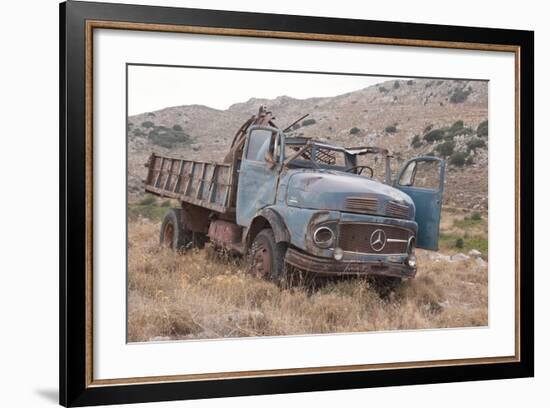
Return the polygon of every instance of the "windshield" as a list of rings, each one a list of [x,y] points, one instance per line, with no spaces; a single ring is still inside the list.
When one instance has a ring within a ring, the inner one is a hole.
[[[287,138],[285,142],[284,157],[284,161],[289,168],[308,168],[327,169],[346,172],[372,178],[382,182],[388,179],[386,172],[386,162],[389,158],[386,150],[371,147],[345,148],[312,141],[313,140],[302,138]]]

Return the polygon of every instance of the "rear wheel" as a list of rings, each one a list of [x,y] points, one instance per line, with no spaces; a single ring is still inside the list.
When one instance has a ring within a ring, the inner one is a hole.
[[[170,209],[165,216],[160,229],[160,242],[161,246],[173,249],[179,251],[195,247],[202,248],[206,240],[206,235],[202,233],[197,233],[185,228],[184,225],[184,211],[181,209]]]
[[[283,281],[286,276],[286,269],[284,259],[287,247],[286,243],[277,243],[272,230],[268,228],[260,231],[254,240],[251,247],[251,262],[252,260],[251,273],[257,277],[275,281]]]

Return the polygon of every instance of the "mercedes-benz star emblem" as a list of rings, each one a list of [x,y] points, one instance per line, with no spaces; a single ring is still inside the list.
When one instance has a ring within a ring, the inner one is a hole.
[[[370,239],[370,245],[373,250],[377,252],[381,251],[385,246],[386,244],[386,235],[384,231],[380,229],[377,229],[371,234]]]

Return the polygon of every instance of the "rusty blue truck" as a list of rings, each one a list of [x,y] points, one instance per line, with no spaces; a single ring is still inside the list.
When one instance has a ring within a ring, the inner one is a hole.
[[[160,228],[160,243],[176,250],[204,246],[208,241],[215,247],[251,257],[251,272],[259,277],[277,281],[285,278],[290,266],[302,271],[322,276],[353,275],[376,275],[399,279],[414,277],[417,269],[416,248],[437,250],[445,174],[445,161],[434,156],[417,157],[406,161],[392,176],[392,156],[387,149],[367,146],[347,148],[292,134],[293,125],[283,129],[275,125],[273,115],[262,106],[258,113],[247,120],[234,135],[229,152],[223,162],[201,161],[152,153],[146,165],[145,192],[177,200],[182,206],[168,210]]]

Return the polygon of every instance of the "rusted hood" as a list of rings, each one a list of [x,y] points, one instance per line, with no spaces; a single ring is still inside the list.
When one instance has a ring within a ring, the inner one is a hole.
[[[414,203],[408,195],[386,184],[357,175],[334,171],[320,170],[291,170],[288,175],[287,194],[287,205],[304,208],[347,211],[346,199],[350,198],[367,198],[376,199],[380,209],[384,208],[387,202],[396,202],[410,207],[409,218],[414,220]]]

